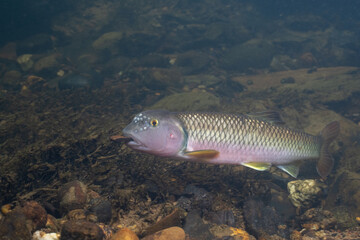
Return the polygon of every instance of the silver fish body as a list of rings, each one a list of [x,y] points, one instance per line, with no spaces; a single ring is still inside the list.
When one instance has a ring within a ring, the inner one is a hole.
[[[187,160],[218,164],[240,164],[258,170],[268,170],[272,164],[296,177],[298,173],[300,160],[319,159],[317,169],[320,175],[324,178],[329,174],[333,165],[332,157],[328,152],[328,146],[339,133],[339,122],[333,122],[327,125],[319,136],[314,136],[298,130],[291,129],[283,125],[272,123],[277,121],[277,116],[272,112],[248,115],[244,115],[220,113],[176,113],[160,110],[152,110],[139,113],[134,119],[123,131],[124,135],[133,139],[128,145],[134,149],[156,155],[181,158]]]

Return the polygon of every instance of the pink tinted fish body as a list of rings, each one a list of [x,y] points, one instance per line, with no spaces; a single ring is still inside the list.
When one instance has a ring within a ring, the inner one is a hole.
[[[268,170],[272,164],[296,177],[299,170],[299,160],[318,159],[317,169],[320,175],[324,178],[329,174],[333,166],[332,156],[328,152],[328,146],[339,133],[339,122],[333,122],[327,125],[319,136],[314,136],[301,131],[272,123],[277,121],[277,115],[271,112],[249,115],[242,115],[219,113],[175,113],[159,110],[153,110],[138,114],[131,123],[124,130],[125,135],[130,137],[134,140],[127,145],[137,150],[161,156],[182,158],[187,160],[218,164],[240,164],[258,170]]]

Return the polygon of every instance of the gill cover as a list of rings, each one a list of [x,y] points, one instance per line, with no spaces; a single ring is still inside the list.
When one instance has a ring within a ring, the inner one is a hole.
[[[182,151],[185,145],[186,137],[183,127],[179,119],[170,112],[162,110],[150,110],[139,113],[135,116],[133,120],[123,131],[125,136],[132,138],[132,141],[128,142],[127,145],[136,150],[152,154],[169,157],[178,155],[179,152]]]

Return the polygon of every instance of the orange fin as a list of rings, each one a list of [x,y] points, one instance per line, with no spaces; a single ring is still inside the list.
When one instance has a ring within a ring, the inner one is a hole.
[[[191,157],[201,159],[211,159],[217,157],[219,154],[219,152],[215,150],[209,149],[207,150],[201,150],[185,152],[185,155]]]

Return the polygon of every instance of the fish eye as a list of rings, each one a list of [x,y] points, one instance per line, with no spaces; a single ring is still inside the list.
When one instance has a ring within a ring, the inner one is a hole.
[[[152,127],[156,127],[159,123],[157,119],[152,119],[150,122],[150,123]]]

